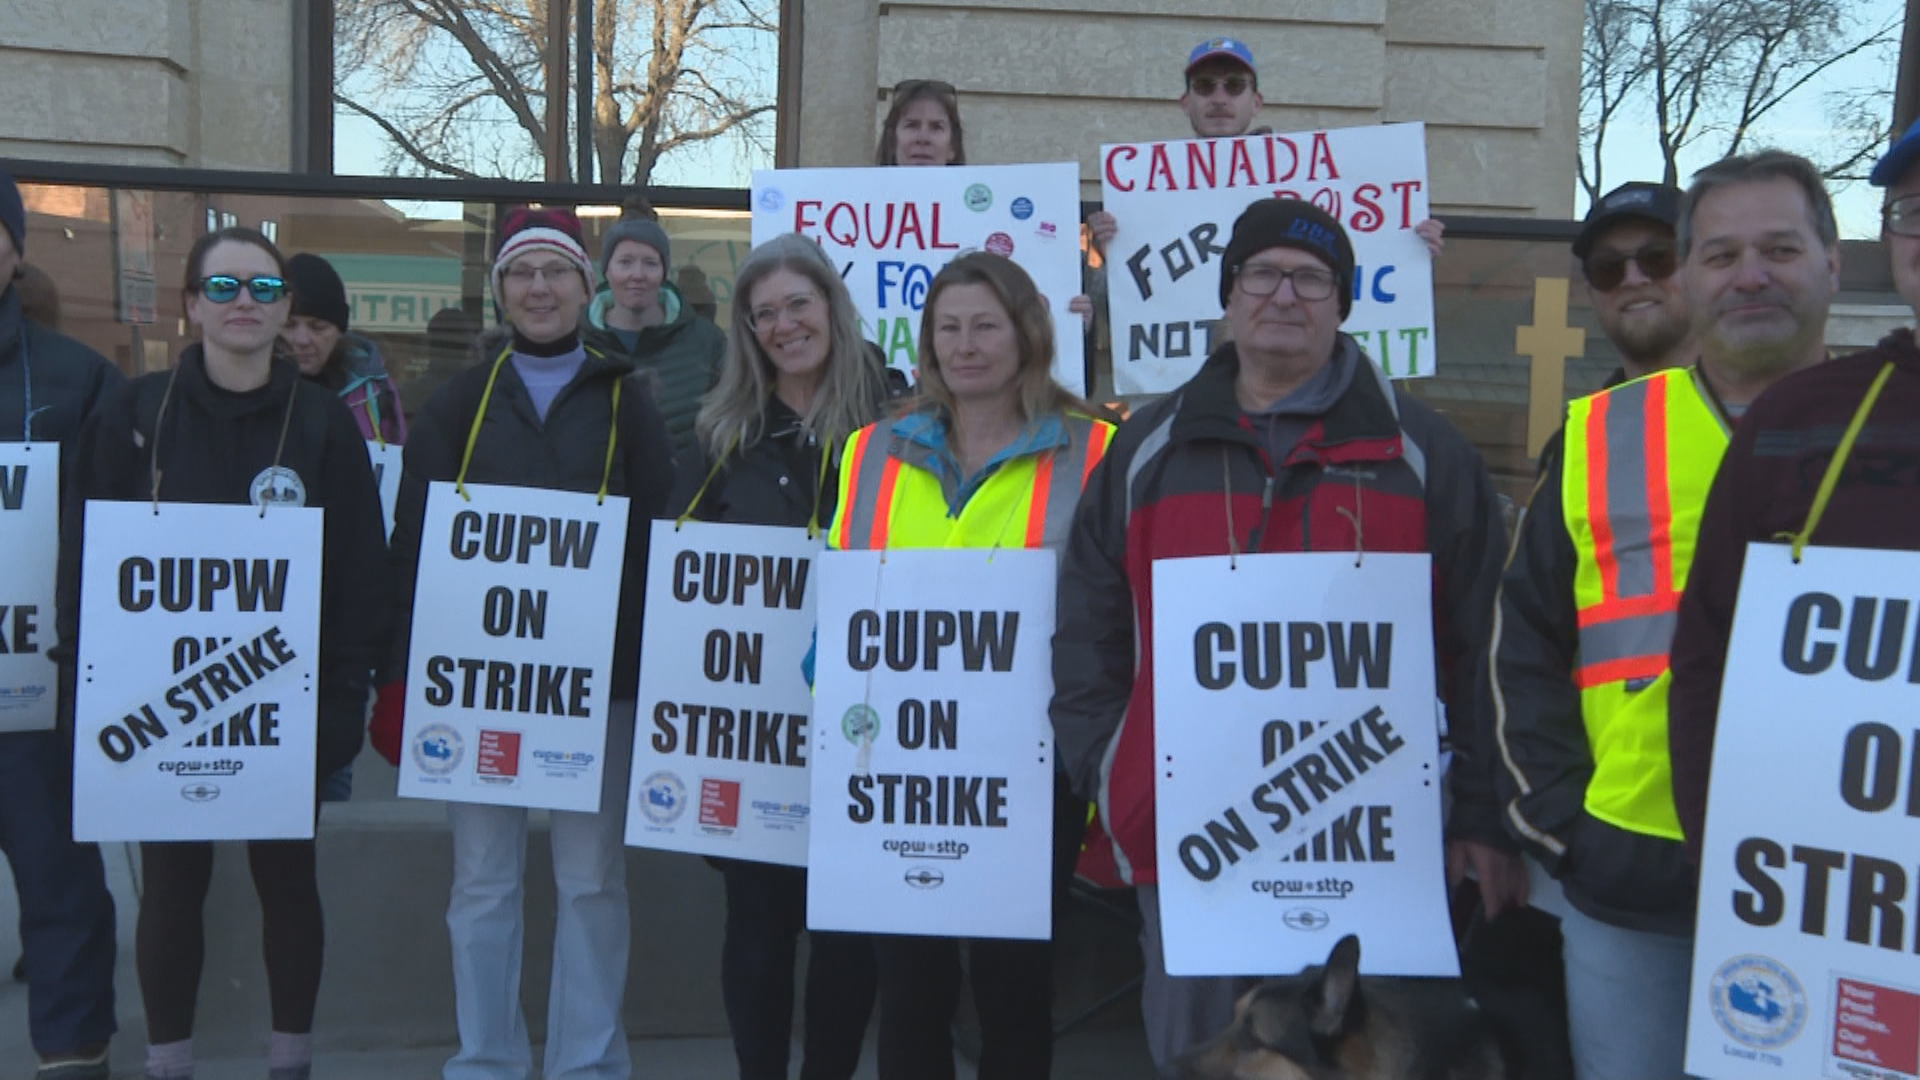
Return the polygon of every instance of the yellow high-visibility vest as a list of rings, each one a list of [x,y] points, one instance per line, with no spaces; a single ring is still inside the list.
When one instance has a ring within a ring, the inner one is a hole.
[[[1729,441],[1728,431],[1691,368],[1659,372],[1568,405],[1562,497],[1566,524],[1576,555],[1574,591],[1578,615],[1579,653],[1574,673],[1595,768],[1583,802],[1588,813],[1623,830],[1675,840],[1682,838],[1672,794],[1668,739],[1669,652],[1707,494]]]
[[[939,479],[932,471],[902,462],[888,420],[861,429],[847,441],[841,466],[838,508],[829,536],[830,545],[839,550],[965,547],[1060,547],[1064,542],[1081,489],[1109,445],[1113,425],[1086,416],[1062,416],[1070,445],[1005,462],[982,483],[956,516],[952,516]]]

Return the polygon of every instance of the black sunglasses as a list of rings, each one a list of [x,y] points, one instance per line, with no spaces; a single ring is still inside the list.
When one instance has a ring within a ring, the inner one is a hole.
[[[1590,255],[1584,265],[1584,272],[1591,287],[1600,292],[1608,292],[1620,286],[1625,279],[1627,263],[1631,262],[1639,266],[1643,274],[1652,281],[1664,281],[1678,269],[1677,245],[1669,241],[1657,241],[1645,245],[1632,252],[1605,252]]]
[[[1224,77],[1198,76],[1189,79],[1189,90],[1201,97],[1210,97],[1217,88],[1224,88],[1230,97],[1240,97],[1252,87],[1252,80],[1246,75],[1229,75]]]
[[[226,304],[235,301],[244,285],[254,301],[261,304],[271,304],[277,302],[289,294],[291,290],[282,278],[275,276],[257,276],[244,280],[228,275],[213,275],[202,279],[197,285],[197,291],[210,302],[217,304]]]

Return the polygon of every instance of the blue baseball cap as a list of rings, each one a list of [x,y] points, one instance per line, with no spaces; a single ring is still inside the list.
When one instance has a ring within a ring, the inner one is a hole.
[[[1891,187],[1920,156],[1920,120],[1916,120],[1878,161],[1868,177],[1872,186]]]
[[[1194,68],[1208,60],[1218,58],[1230,59],[1246,67],[1249,71],[1257,76],[1257,68],[1250,48],[1243,42],[1233,38],[1219,37],[1203,41],[1192,50],[1184,73],[1190,76]]]

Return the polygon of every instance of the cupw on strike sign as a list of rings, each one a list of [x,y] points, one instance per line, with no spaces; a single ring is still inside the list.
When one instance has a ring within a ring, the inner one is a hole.
[[[1785,545],[1755,543],[1748,549],[1725,666],[1703,847],[1688,1034],[1687,1070],[1711,1078],[1837,1077],[1888,1080],[1920,1076],[1920,871],[1913,856],[1920,840],[1920,553],[1812,547],[1794,564]]]
[[[85,509],[75,726],[73,822],[76,839],[134,841],[309,838],[313,835],[323,517],[320,508],[132,502],[90,500]]]
[[[56,723],[57,668],[47,655],[55,630],[55,588],[59,532],[59,443],[0,443],[0,564],[7,568],[0,576],[0,732],[52,729]]]

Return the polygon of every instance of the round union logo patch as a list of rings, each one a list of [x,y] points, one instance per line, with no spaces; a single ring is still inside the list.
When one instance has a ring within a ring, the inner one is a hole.
[[[296,472],[283,466],[271,466],[256,475],[250,485],[249,494],[252,505],[256,507],[269,506],[304,507],[306,498],[304,483]]]
[[[420,772],[433,777],[447,776],[458,767],[464,757],[464,739],[457,730],[445,724],[428,724],[416,734],[411,747],[412,758]]]
[[[1713,1018],[1727,1035],[1741,1044],[1756,1049],[1775,1049],[1792,1041],[1804,1030],[1808,1009],[1804,988],[1794,974],[1777,960],[1756,954],[1746,954],[1729,959],[1717,969],[1708,987]]]

